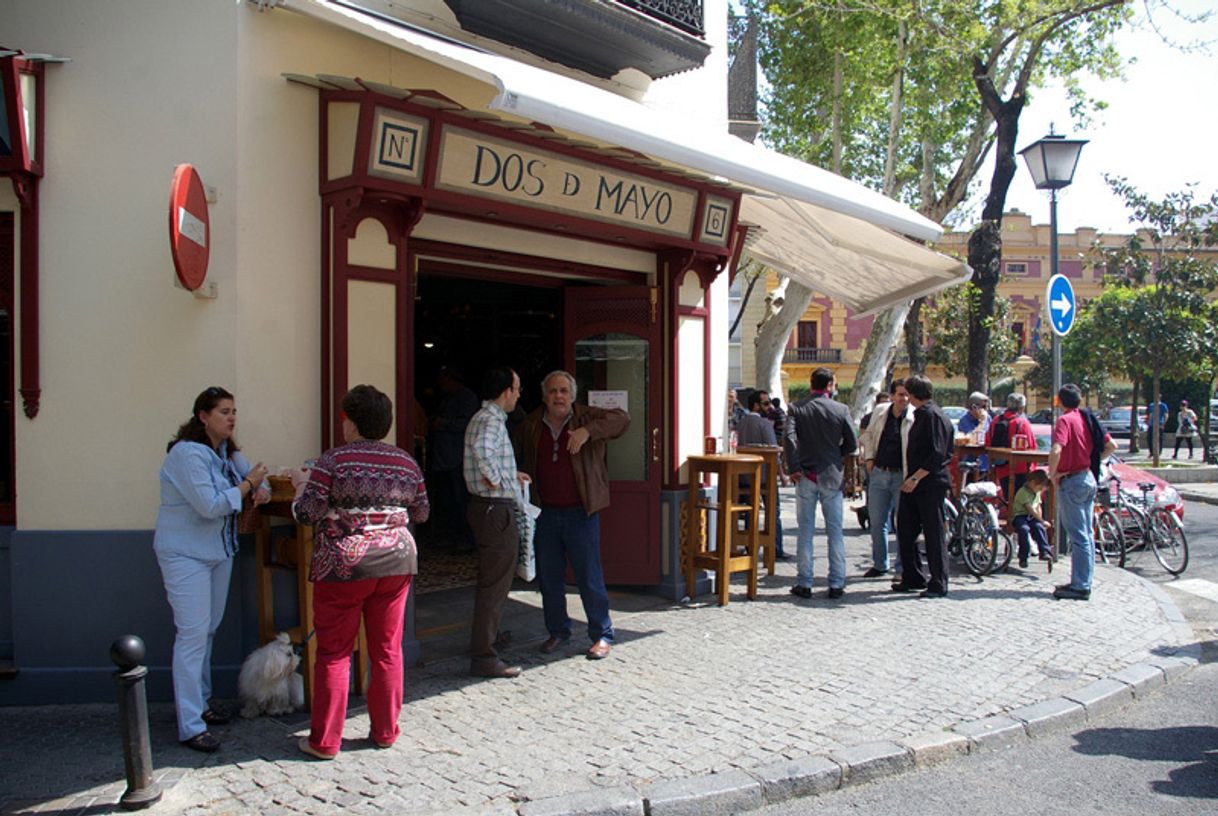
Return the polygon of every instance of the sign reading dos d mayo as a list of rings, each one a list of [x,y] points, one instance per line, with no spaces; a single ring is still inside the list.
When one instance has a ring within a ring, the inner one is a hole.
[[[685,238],[691,238],[697,196],[694,191],[546,151],[456,128],[444,127],[436,183],[438,188],[508,201],[523,205]]]

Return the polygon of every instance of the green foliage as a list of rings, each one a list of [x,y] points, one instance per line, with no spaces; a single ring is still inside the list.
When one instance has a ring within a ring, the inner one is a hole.
[[[1210,250],[1218,245],[1218,192],[1199,200],[1191,186],[1155,201],[1121,179],[1107,178],[1112,189],[1124,198],[1138,230],[1122,247],[1098,253],[1107,271],[1096,320],[1103,318],[1110,350],[1128,379],[1161,378],[1180,380],[1194,378],[1212,382],[1218,367],[1218,309],[1209,299],[1218,286],[1218,270]],[[1080,320],[1087,315],[1080,309]]]
[[[928,342],[928,362],[942,366],[947,376],[954,377],[966,370],[968,345],[969,318],[979,311],[980,290],[971,282],[938,293],[924,308],[924,313]],[[995,314],[987,319],[991,334],[989,362],[989,379],[993,381],[1011,375],[1010,362],[1018,351],[1015,338],[1010,329],[1010,301],[1000,297],[995,301]]]

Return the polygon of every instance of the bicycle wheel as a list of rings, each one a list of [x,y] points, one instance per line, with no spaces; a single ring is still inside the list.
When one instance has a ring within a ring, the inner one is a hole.
[[[1153,511],[1151,516],[1152,532],[1150,538],[1155,556],[1164,569],[1173,575],[1178,575],[1184,572],[1187,567],[1189,558],[1187,540],[1178,517],[1166,509],[1158,508]]]
[[[1124,543],[1124,551],[1127,557],[1129,553],[1136,549],[1146,546],[1147,542],[1149,520],[1144,511],[1135,506],[1125,505],[1124,511],[1119,517]]]
[[[1006,570],[1012,559],[1014,551],[1014,546],[1011,535],[1005,531],[1000,529],[993,530],[993,536],[995,540],[995,550],[996,556],[992,572],[1002,572]]]
[[[978,502],[968,502],[962,510],[958,522],[958,536],[965,565],[970,573],[978,577],[986,575],[993,569],[997,554],[996,541],[992,533],[989,516],[984,505]]]
[[[1105,563],[1109,563],[1119,567],[1125,567],[1125,547],[1124,536],[1119,518],[1112,510],[1105,510],[1096,517],[1095,526],[1095,542],[1097,552]]]

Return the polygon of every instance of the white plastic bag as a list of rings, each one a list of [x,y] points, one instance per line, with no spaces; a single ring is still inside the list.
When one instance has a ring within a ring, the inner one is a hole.
[[[519,534],[519,549],[516,573],[524,581],[533,581],[536,576],[536,565],[534,545],[534,537],[536,525],[536,518],[541,514],[541,508],[528,501],[527,485],[517,482],[517,501],[515,509],[515,517]]]

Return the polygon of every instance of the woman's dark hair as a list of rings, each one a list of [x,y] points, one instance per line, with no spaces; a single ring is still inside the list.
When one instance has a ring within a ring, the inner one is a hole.
[[[392,403],[389,397],[371,385],[361,384],[350,389],[341,401],[341,407],[347,418],[351,420],[360,436],[369,440],[381,440],[388,434],[393,419]]]
[[[923,375],[914,374],[905,379],[904,386],[910,396],[922,401],[926,401],[933,398],[933,385],[931,380]]]
[[[512,387],[515,375],[512,368],[505,366],[499,366],[486,372],[482,380],[480,397],[484,400],[492,401],[499,397],[504,391]]]
[[[212,447],[212,443],[206,432],[205,424],[199,419],[199,414],[212,411],[218,403],[224,400],[234,400],[233,395],[224,388],[212,386],[204,390],[196,397],[191,418],[179,427],[178,431],[167,445],[167,452],[176,444],[181,441],[192,441]],[[239,450],[235,438],[230,437],[227,444],[227,453],[230,458]]]

